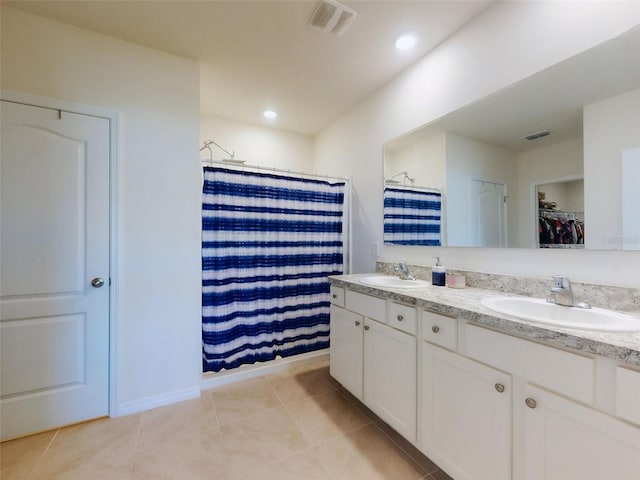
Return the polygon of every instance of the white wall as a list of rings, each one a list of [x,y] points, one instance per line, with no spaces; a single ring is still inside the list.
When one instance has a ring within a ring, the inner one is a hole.
[[[584,155],[585,181],[585,228],[587,232],[597,232],[597,235],[589,234],[585,236],[585,244],[587,248],[622,248],[622,201],[621,197],[622,185],[622,156],[623,150],[640,146],[640,89],[585,107],[583,124],[585,140]],[[640,249],[640,244],[635,248]]]
[[[549,183],[555,179],[582,176],[584,172],[583,163],[583,138],[575,138],[543,147],[525,151],[517,155],[518,173],[518,183],[517,192],[518,198],[517,221],[517,230],[513,245],[519,247],[535,247],[538,219],[534,217],[534,184]],[[557,201],[550,191],[545,199],[551,201]],[[580,210],[584,211],[584,201]]]
[[[382,234],[382,171],[380,157],[384,142],[432,121],[441,116],[624,32],[640,23],[640,2],[498,2],[408,70],[341,117],[316,138],[316,166],[340,175],[353,176],[354,195],[354,272],[372,271],[375,267],[375,260],[371,255],[370,242],[380,242]],[[569,275],[575,280],[620,285],[640,286],[637,267],[640,263],[640,252],[545,251],[510,249],[466,249],[383,246],[380,258],[387,261],[405,260],[415,263],[428,265],[436,254],[441,256],[446,266],[482,271],[547,276],[559,272]]]
[[[444,191],[446,184],[445,134],[443,133],[427,138],[423,138],[395,150],[386,149],[384,153],[384,177],[388,178],[402,171],[407,171],[409,176],[415,179],[413,185],[428,187],[434,187]],[[397,176],[394,180],[403,181],[403,176]]]
[[[311,173],[329,174],[330,172],[314,172],[313,155],[313,138],[310,136],[278,130],[211,116],[202,116],[200,126],[200,145],[206,140],[211,139],[230,152],[235,152],[235,159],[246,160],[247,164]],[[221,160],[229,157],[223,151],[212,145],[213,160]],[[205,150],[199,154],[204,159],[209,159],[209,152]]]
[[[191,394],[198,388],[201,368],[200,311],[200,175],[198,148],[199,116],[199,67],[195,62],[83,30],[2,6],[2,87],[9,90],[111,109],[121,113],[117,187],[118,191],[118,271],[113,283],[118,295],[117,326],[117,411],[131,411],[159,399]]]

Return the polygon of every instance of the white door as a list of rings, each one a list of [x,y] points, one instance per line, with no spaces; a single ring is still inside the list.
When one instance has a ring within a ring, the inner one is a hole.
[[[507,236],[505,207],[506,203],[506,185],[482,180],[472,180],[472,227],[471,231],[474,232],[473,242],[473,246],[486,247],[502,247],[506,246],[506,240]]]
[[[526,406],[524,410],[524,432],[525,480],[638,480],[640,476],[640,430],[627,423],[600,412],[528,384],[526,390]]]
[[[416,387],[416,338],[410,335],[373,320],[366,318],[364,329],[364,401],[375,413],[409,441],[415,442],[417,429],[416,420],[417,410]]]
[[[109,301],[109,171],[110,127],[107,119],[2,101],[0,163],[0,265],[0,376],[1,437],[6,439],[106,415],[108,411]]]
[[[509,375],[459,355],[422,342],[421,395],[421,450],[457,480],[507,480],[511,478],[511,379]]]
[[[331,304],[330,325],[330,374],[358,399],[362,399],[363,391],[363,340],[362,336],[364,320],[362,316]]]

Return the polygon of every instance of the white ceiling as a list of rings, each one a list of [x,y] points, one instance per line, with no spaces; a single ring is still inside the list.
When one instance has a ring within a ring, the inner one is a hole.
[[[174,0],[170,1],[32,0],[3,0],[3,4],[87,29],[199,61],[201,65],[201,113],[312,135],[320,131],[459,29],[494,2],[478,0],[359,1],[345,0],[344,4],[356,10],[357,16],[351,28],[341,37],[334,37],[306,26],[318,0],[272,1],[206,1]],[[408,29],[419,35],[418,45],[410,51],[398,52],[393,45],[394,36]],[[271,122],[262,117],[264,109],[275,109],[279,116]]]

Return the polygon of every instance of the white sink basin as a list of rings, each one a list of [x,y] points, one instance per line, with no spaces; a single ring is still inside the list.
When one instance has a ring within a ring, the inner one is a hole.
[[[373,276],[360,277],[360,282],[367,285],[401,289],[422,288],[428,286],[428,282],[421,280],[403,280],[396,276],[382,275],[371,275]]]
[[[481,301],[482,305],[496,312],[536,323],[552,325],[560,327],[607,332],[640,332],[640,318],[633,316],[599,308],[584,309],[553,304],[541,299],[522,297],[488,297]]]

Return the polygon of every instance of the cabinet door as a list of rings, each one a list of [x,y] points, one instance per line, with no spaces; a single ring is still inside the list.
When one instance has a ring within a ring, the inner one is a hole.
[[[364,347],[364,402],[379,416],[399,433],[412,442],[416,441],[416,410],[417,406],[416,395],[416,338],[413,336],[372,320],[365,318]]]
[[[529,480],[599,480],[603,479],[628,480],[638,480],[640,476],[640,429],[590,408],[527,384],[526,389],[526,405],[524,409],[524,479]]]
[[[422,341],[421,376],[421,444],[421,450],[457,480],[508,480],[511,474],[511,376],[456,354]]]
[[[330,374],[346,389],[359,399],[362,399],[363,391],[363,340],[362,335],[363,323],[363,317],[332,304],[330,312]]]

